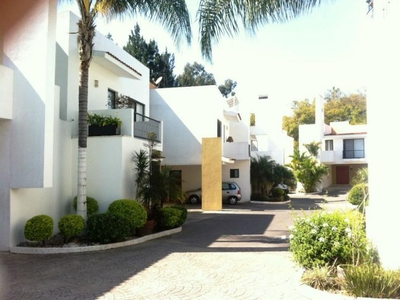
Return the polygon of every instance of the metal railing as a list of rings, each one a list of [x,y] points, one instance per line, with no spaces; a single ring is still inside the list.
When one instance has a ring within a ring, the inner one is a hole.
[[[161,122],[157,120],[153,119],[152,119],[141,114],[135,112],[134,115],[134,137],[146,139],[148,139],[148,134],[152,132],[156,133],[156,140],[157,142],[161,142]]]

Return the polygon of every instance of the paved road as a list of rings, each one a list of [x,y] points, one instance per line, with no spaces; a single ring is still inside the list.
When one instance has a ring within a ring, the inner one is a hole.
[[[310,199],[295,195],[290,204],[240,204],[234,207],[225,207],[221,213],[203,213],[195,206],[188,206],[190,213],[181,233],[140,244],[123,248],[95,252],[43,255],[28,255],[0,253],[0,300],[27,299],[172,299],[280,299],[301,300],[312,299],[298,291],[298,270],[292,261],[287,242],[280,237],[288,234],[287,229],[291,223],[292,213],[313,207],[323,207],[323,197],[317,195]],[[331,202],[335,205],[334,197]]]

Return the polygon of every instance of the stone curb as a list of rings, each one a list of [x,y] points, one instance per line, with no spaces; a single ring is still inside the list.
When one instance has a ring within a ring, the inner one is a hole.
[[[256,201],[251,200],[250,203],[259,204],[286,204],[291,202],[291,200],[283,201]]]
[[[21,254],[52,254],[71,253],[86,252],[104,250],[129,246],[142,243],[147,241],[166,236],[174,234],[182,231],[182,226],[177,228],[171,229],[137,238],[127,241],[109,244],[97,245],[92,246],[74,247],[52,247],[48,248],[34,247],[21,247],[15,246],[10,248],[10,253]]]

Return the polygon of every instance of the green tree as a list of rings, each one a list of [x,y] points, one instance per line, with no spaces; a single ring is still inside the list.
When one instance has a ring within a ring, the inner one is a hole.
[[[300,153],[299,149],[295,149],[293,155],[291,156],[292,160],[288,166],[292,169],[298,181],[302,184],[304,189],[307,193],[316,191],[315,190],[317,182],[321,182],[323,176],[328,174],[328,167],[322,164],[319,164],[314,156],[310,156],[304,153]]]
[[[198,86],[211,85],[215,85],[216,83],[215,79],[213,74],[206,71],[204,66],[196,62],[192,64],[188,63],[185,65],[183,73],[177,77],[176,82],[178,87]]]
[[[218,86],[219,89],[222,95],[226,98],[228,98],[228,96],[234,96],[235,94],[234,90],[237,85],[237,82],[230,79],[226,79],[224,83]]]
[[[315,141],[308,144],[304,144],[305,147],[308,151],[313,157],[317,157],[320,148],[321,142],[315,142]]]
[[[175,84],[175,76],[173,72],[175,65],[175,58],[174,54],[169,53],[166,48],[163,54],[159,52],[158,46],[155,40],[150,40],[148,44],[140,32],[140,27],[137,23],[129,36],[127,44],[122,48],[150,69],[150,78],[154,81],[159,78],[162,77],[159,87],[173,87]]]
[[[78,188],[77,213],[86,220],[87,216],[86,199],[87,166],[86,162],[87,150],[88,122],[88,90],[89,68],[92,60],[96,22],[97,16],[104,16],[111,20],[114,17],[121,17],[128,14],[132,16],[141,15],[146,16],[154,20],[160,21],[165,28],[170,31],[177,44],[183,36],[189,44],[191,40],[191,33],[190,16],[185,1],[164,1],[162,2],[154,0],[141,1],[131,0],[63,0],[77,3],[80,15],[80,19],[78,25],[77,39],[79,56],[79,108],[78,125],[79,129],[78,142]]]
[[[352,124],[367,124],[367,118],[366,95],[362,92],[347,94],[343,93],[339,88],[334,87],[326,92],[324,99],[325,101],[324,105],[325,125],[335,121],[348,121]],[[299,125],[306,124],[315,124],[315,101],[311,102],[307,99],[301,101],[293,101],[292,108],[293,112],[293,116],[283,116],[283,129],[287,131],[288,135],[294,138],[296,144],[299,138]]]
[[[295,185],[296,180],[292,171],[286,167],[279,164],[269,156],[259,156],[251,158],[250,174],[250,178],[252,190],[252,193],[260,194],[266,197],[274,187],[281,183],[284,183],[292,187]]]

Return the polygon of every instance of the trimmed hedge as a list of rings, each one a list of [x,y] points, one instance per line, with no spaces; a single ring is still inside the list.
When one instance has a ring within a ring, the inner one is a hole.
[[[143,205],[138,202],[134,200],[128,199],[121,199],[113,201],[108,208],[108,212],[125,218],[129,221],[129,225],[131,229],[131,232],[134,232],[136,228],[140,228],[146,223],[147,219],[147,214],[146,210]]]
[[[98,213],[99,208],[98,201],[95,199],[91,197],[87,197],[87,215],[88,217],[97,213]],[[75,198],[73,200],[73,208],[76,213],[77,209],[77,196],[75,196]]]
[[[90,216],[87,221],[87,235],[91,241],[96,242],[103,244],[124,241],[127,237],[131,235],[131,231],[130,222],[125,218],[119,215],[111,213],[101,213]]]
[[[351,204],[356,205],[360,205],[364,199],[365,196],[366,198],[366,202],[368,202],[368,185],[364,183],[360,183],[355,185],[351,188],[351,189],[348,195],[348,200]]]
[[[183,225],[186,221],[187,217],[187,211],[186,207],[178,205],[174,205],[169,207],[180,210],[181,214],[180,217],[180,221],[178,222],[177,227],[179,227]]]
[[[85,227],[85,222],[82,216],[77,215],[73,214],[69,214],[61,218],[58,223],[58,228],[61,233],[64,237],[69,238],[79,235],[82,233]]]
[[[50,216],[46,215],[38,215],[33,217],[27,221],[24,227],[24,235],[26,239],[33,241],[44,241],[48,239],[53,235],[54,223],[53,219]]]

